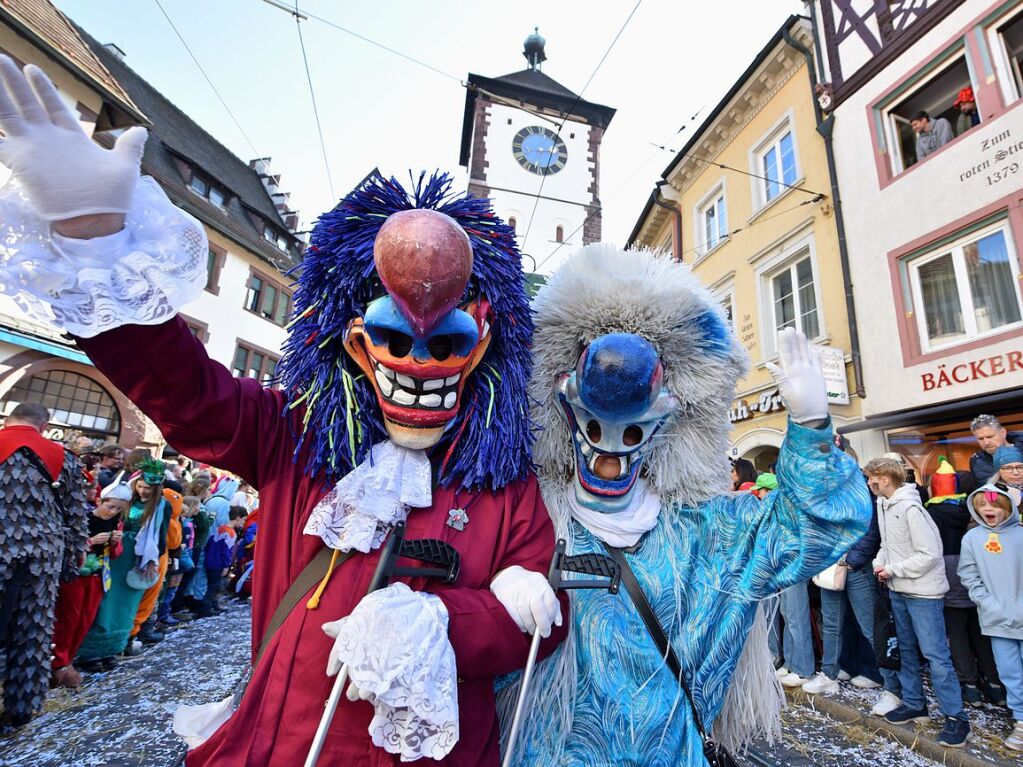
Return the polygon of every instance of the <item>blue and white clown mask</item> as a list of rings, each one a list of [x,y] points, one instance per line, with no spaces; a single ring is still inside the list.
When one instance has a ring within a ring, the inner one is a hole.
[[[556,394],[568,427],[572,433],[575,465],[574,491],[579,504],[594,511],[609,513],[625,510],[630,505],[645,457],[659,431],[672,418],[677,406],[676,399],[663,387],[664,367],[652,343],[633,333],[610,333],[598,337],[582,351],[574,371],[562,374],[556,385]]]

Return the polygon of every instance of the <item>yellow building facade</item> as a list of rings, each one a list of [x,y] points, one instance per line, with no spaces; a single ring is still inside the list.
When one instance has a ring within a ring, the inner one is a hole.
[[[777,361],[777,332],[784,327],[795,326],[821,346],[834,426],[861,420],[850,334],[851,299],[847,298],[825,142],[820,133],[807,56],[814,48],[810,24],[797,17],[789,17],[664,172],[630,236],[630,244],[671,252],[690,266],[703,283],[720,298],[736,334],[749,353],[750,371],[738,386],[732,409],[731,457],[751,460],[759,471],[772,470],[785,432],[787,415],[767,363]]]

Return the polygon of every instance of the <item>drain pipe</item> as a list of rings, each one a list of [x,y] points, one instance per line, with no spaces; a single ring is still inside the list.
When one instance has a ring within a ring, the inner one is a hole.
[[[666,185],[671,191],[664,197],[677,203],[679,197],[678,192],[667,183],[666,179],[656,183],[653,195],[653,202],[660,207],[670,212],[673,217],[673,228],[672,247],[674,260],[682,263],[682,214],[676,205],[667,203],[662,197],[662,190]]]
[[[862,399],[867,398],[863,380],[861,355],[852,280],[850,270],[846,235],[833,148],[833,138],[834,114],[824,119],[816,95],[817,75],[812,52],[793,37],[789,29],[784,29],[782,36],[786,43],[802,54],[806,60],[810,83],[810,90],[817,123],[817,131],[823,137],[831,189],[831,196],[835,217],[840,261],[845,294],[845,299],[850,337],[851,357],[855,382],[855,393]],[[815,0],[810,0],[810,19],[815,41],[817,36]]]

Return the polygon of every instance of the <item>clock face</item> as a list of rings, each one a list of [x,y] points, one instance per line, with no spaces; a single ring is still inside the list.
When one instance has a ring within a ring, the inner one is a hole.
[[[567,164],[567,149],[565,144],[556,133],[547,128],[539,126],[529,126],[518,131],[513,140],[513,154],[520,165],[528,171],[541,175],[558,173]]]

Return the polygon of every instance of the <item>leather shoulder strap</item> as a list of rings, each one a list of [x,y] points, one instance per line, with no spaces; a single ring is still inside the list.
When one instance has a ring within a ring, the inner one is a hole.
[[[332,568],[331,561],[333,550],[325,545],[298,575],[282,598],[270,619],[261,641],[253,666],[258,665],[271,639],[287,617],[306,593],[316,585],[324,576],[328,569],[332,571],[355,553],[354,549],[343,553],[336,559]]]
[[[664,631],[621,549],[611,546],[605,542],[604,546],[618,565],[622,581],[659,652],[671,672],[685,693],[689,702],[695,725],[702,739],[706,742],[707,737],[696,705],[679,661]]]

